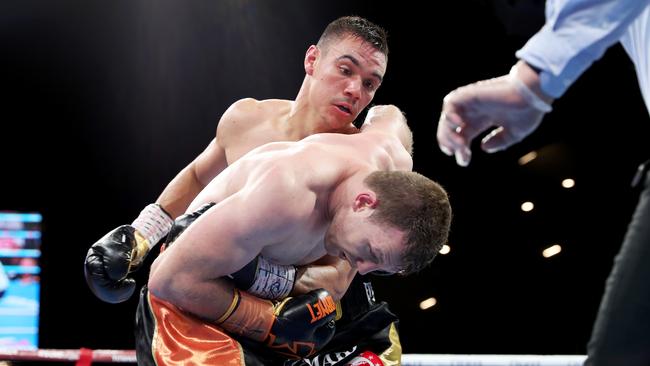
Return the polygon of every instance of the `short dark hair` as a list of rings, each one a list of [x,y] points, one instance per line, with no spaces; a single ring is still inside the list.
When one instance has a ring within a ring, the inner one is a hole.
[[[318,46],[323,46],[331,40],[335,39],[339,39],[347,35],[351,35],[362,39],[370,44],[386,56],[388,55],[387,33],[384,29],[364,18],[356,16],[344,16],[332,21],[323,32],[318,42]]]
[[[432,261],[443,246],[448,240],[452,214],[451,207],[446,191],[436,182],[420,174],[414,172],[394,171],[376,171],[365,178],[364,183],[377,194],[378,205],[370,219],[378,223],[386,224],[405,232],[406,238],[406,248],[402,254],[403,265],[401,273],[405,275],[420,271]]]

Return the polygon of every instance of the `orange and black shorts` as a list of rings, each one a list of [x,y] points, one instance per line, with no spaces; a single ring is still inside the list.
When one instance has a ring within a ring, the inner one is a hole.
[[[136,350],[138,365],[164,366],[179,365],[224,365],[241,366],[245,365],[243,352],[240,343],[228,335],[218,327],[186,313],[169,303],[157,298],[152,294],[148,292],[146,286],[141,291],[136,318]]]

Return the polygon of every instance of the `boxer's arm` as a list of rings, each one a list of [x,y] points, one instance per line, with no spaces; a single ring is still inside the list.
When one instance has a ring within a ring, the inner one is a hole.
[[[294,296],[304,294],[319,288],[324,288],[331,294],[335,301],[339,301],[342,298],[355,275],[356,271],[350,266],[349,262],[336,257],[326,256],[317,261],[308,265],[304,266],[298,268],[296,279],[293,290],[290,295]]]
[[[254,258],[260,248],[242,240],[243,233],[239,229],[243,220],[241,210],[236,209],[241,200],[240,197],[234,196],[208,209],[202,217],[187,228],[153,263],[148,283],[149,289],[154,295],[206,320],[214,321],[225,311],[232,300],[232,285],[219,277],[235,271]],[[237,214],[227,215],[228,211]]]
[[[218,122],[216,136],[202,153],[196,157],[191,163],[178,173],[174,179],[168,184],[156,201],[174,218],[184,213],[192,201],[205,186],[228,166],[227,149],[231,144],[237,143],[237,139],[243,134],[248,125],[240,122],[257,119],[253,106],[256,101],[250,98],[246,98],[233,103],[224,113]]]
[[[161,254],[152,267],[149,282],[150,291],[160,298],[170,302],[191,313],[208,320],[215,320],[225,313],[232,301],[233,296],[232,287],[219,277],[234,273],[255,258],[265,246],[285,241],[289,232],[298,225],[303,225],[301,218],[310,216],[301,214],[305,210],[301,207],[309,207],[309,194],[290,184],[280,177],[274,180],[266,179],[264,183],[258,182],[251,184],[256,189],[243,189],[213,206],[183,232],[167,250]]]
[[[404,171],[411,171],[413,166],[412,153],[413,138],[412,133],[407,123],[406,118],[400,109],[393,105],[381,105],[370,108],[361,128],[361,135],[369,138],[376,143],[379,140],[387,141],[386,135],[393,137],[389,141],[396,141],[390,143],[385,146],[391,157],[394,165],[394,169]],[[373,142],[369,142],[372,147]]]
[[[171,217],[177,217],[183,214],[191,202],[206,185],[217,175],[227,167],[226,157],[224,148],[220,145],[217,138],[214,138],[204,150],[188,165],[179,172],[165,188],[156,201],[160,205],[169,213]]]
[[[227,167],[227,145],[236,143],[250,126],[240,121],[256,121],[255,108],[255,101],[249,98],[238,101],[232,104],[220,119],[217,129],[217,135],[203,152],[174,178],[163,191],[155,203],[146,206],[131,225],[123,225],[111,231],[91,246],[86,257],[84,266],[86,280],[93,293],[105,302],[118,303],[129,298],[134,291],[136,283],[130,274],[137,271],[146,256],[159,240],[167,235],[174,218],[182,214],[200,191],[217,175]]]
[[[229,276],[236,287],[262,299],[281,300],[289,296],[296,296],[305,294],[316,289],[326,289],[337,302],[346,292],[349,283],[356,273],[348,262],[334,257],[325,257],[313,263],[299,267],[292,265],[283,265],[272,262],[261,256],[257,256],[254,260],[250,262],[239,271]]]
[[[223,299],[230,302],[226,312],[216,320],[208,319],[232,335],[238,335],[255,341],[262,342],[271,350],[285,357],[296,358],[303,358],[312,355],[326,345],[334,334],[335,328],[333,321],[336,315],[337,306],[331,296],[325,290],[321,289],[277,303],[255,297],[250,294],[234,289],[226,283],[221,282],[222,289],[225,294],[231,293],[232,295]],[[167,238],[167,247],[175,243],[185,230],[216,204],[211,202],[205,204],[195,211],[181,216],[175,220],[174,226]],[[263,260],[259,255],[256,259]]]

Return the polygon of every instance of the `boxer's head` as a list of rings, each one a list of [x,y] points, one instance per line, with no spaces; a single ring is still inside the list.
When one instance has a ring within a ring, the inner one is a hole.
[[[330,23],[321,36],[317,44],[310,46],[305,55],[304,65],[307,76],[303,85],[310,104],[316,108],[319,116],[333,130],[345,127],[354,121],[362,110],[370,103],[386,72],[388,51],[386,33],[383,29],[363,18],[357,17],[342,17]]]
[[[377,25],[364,18],[356,16],[343,16],[329,23],[321,35],[317,44],[322,49],[326,52],[331,43],[338,41],[346,37],[351,36],[361,39],[367,43],[387,57],[388,53],[387,35],[386,31]]]
[[[411,172],[395,171],[391,172],[373,172],[363,180],[368,189],[358,191],[349,209],[345,209],[335,214],[326,237],[326,248],[329,254],[339,256],[347,260],[363,274],[370,272],[377,272],[409,274],[420,270],[429,264],[447,241],[451,222],[451,207],[446,193],[440,185],[417,173]]]

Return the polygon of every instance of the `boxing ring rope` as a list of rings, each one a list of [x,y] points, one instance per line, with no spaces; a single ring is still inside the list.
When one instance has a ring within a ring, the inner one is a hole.
[[[402,358],[402,365],[405,366],[582,366],[586,356],[580,355],[482,355],[440,354],[405,354]]]
[[[586,357],[582,355],[480,355],[436,354],[405,354],[402,358],[402,366],[581,366]],[[92,350],[83,348],[81,349],[49,349],[27,350],[0,350],[0,360],[15,361],[75,361],[77,366],[87,366],[93,362],[116,363],[136,363],[135,350]]]
[[[84,366],[89,365],[93,362],[116,363],[136,363],[135,350],[93,350],[85,348],[79,349],[47,349],[25,350],[12,350],[0,349],[0,361],[75,361],[77,366]]]

